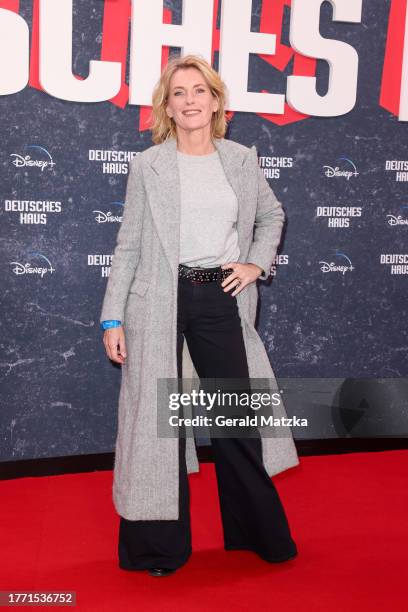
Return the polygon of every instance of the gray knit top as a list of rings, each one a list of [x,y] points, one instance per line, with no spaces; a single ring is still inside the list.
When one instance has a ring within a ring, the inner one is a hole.
[[[204,155],[191,155],[177,151],[177,156],[181,188],[180,253],[179,262],[188,266],[201,267],[215,267],[231,261],[237,261],[240,254],[236,227],[238,204],[236,196],[225,175],[218,151]]]

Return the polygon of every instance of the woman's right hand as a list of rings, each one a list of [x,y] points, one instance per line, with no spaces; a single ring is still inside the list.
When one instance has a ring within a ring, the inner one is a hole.
[[[127,356],[124,330],[122,324],[121,326],[112,328],[106,329],[104,333],[103,340],[107,356],[113,361],[121,364],[125,363],[126,356]]]

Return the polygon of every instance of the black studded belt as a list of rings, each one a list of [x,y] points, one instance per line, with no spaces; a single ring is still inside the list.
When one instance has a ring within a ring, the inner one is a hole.
[[[234,271],[231,268],[223,269],[220,266],[212,268],[189,267],[179,263],[178,270],[178,274],[179,278],[185,278],[191,281],[196,282],[209,282],[222,281]]]

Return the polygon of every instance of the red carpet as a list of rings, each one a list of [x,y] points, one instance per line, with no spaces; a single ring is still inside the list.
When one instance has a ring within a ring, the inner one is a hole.
[[[0,590],[71,590],[77,593],[77,609],[105,611],[127,610],[156,611],[214,611],[232,607],[237,610],[353,612],[362,610],[402,612],[407,610],[408,559],[407,490],[408,453],[404,450],[301,458],[301,465],[275,477],[274,481],[284,503],[299,551],[297,559],[281,564],[269,564],[250,551],[225,551],[223,547],[215,476],[213,464],[201,464],[201,472],[190,476],[193,541],[193,555],[185,566],[171,576],[156,579],[145,572],[127,572],[117,568],[116,551],[118,519],[111,501],[112,472],[23,479],[0,482],[2,504],[0,510],[1,534]]]

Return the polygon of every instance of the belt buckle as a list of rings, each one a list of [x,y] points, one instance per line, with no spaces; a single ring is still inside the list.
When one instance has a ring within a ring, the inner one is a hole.
[[[182,277],[187,278],[185,279],[191,280],[191,276],[193,275],[193,268],[189,268],[188,266],[182,266],[181,271],[182,269]]]
[[[194,279],[191,281],[195,284],[201,284],[206,281],[203,279],[197,278],[199,279]],[[202,273],[206,270],[200,267],[196,267],[192,269],[194,270]]]

